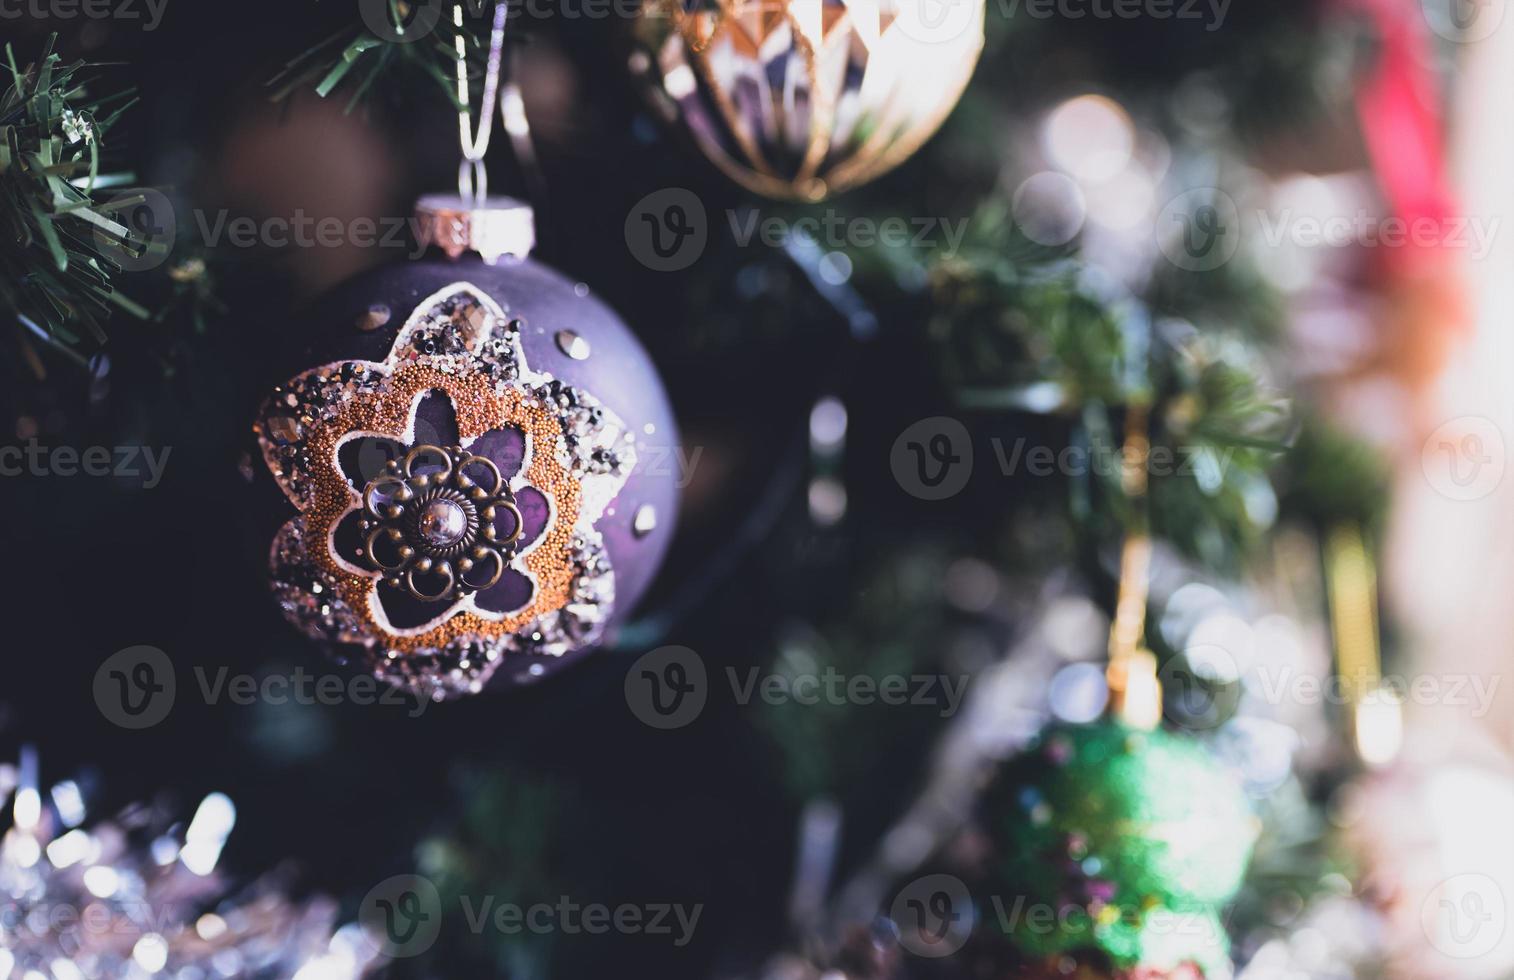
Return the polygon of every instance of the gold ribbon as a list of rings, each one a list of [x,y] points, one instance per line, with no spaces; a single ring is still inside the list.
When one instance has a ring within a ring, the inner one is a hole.
[[[1336,656],[1336,667],[1350,711],[1350,721],[1359,756],[1370,765],[1385,765],[1395,757],[1401,744],[1402,727],[1401,706],[1394,695],[1383,688],[1375,565],[1359,528],[1344,524],[1330,530],[1323,545],[1330,618]]]
[[[1162,695],[1155,654],[1144,648],[1145,617],[1149,598],[1151,541],[1147,524],[1146,503],[1150,454],[1149,409],[1145,404],[1132,403],[1127,410],[1122,457],[1121,485],[1125,494],[1135,507],[1132,529],[1126,535],[1122,548],[1116,608],[1109,639],[1109,661],[1106,674],[1112,716],[1126,725],[1145,730],[1156,729],[1162,717]]]

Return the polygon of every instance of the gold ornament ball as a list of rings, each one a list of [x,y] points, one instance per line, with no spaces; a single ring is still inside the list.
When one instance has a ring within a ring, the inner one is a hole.
[[[646,0],[637,18],[632,70],[649,80],[654,97],[670,116],[680,119],[702,151],[727,175],[752,191],[774,198],[814,201],[866,182],[902,163],[940,127],[967,85],[984,43],[985,0],[694,0]]]

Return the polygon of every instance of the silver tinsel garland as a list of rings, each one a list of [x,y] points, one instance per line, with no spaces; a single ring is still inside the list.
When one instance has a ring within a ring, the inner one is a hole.
[[[0,980],[217,980],[221,978],[349,980],[367,975],[378,963],[377,943],[353,923],[336,929],[337,909],[331,900],[291,901],[269,877],[233,893],[217,868],[222,848],[235,822],[235,806],[225,795],[214,793],[204,798],[187,824],[174,824],[157,807],[132,806],[115,818],[88,822],[80,786],[67,780],[44,791],[38,785],[35,752],[22,753],[19,766],[0,765],[0,806],[9,801],[11,820],[0,842]]]

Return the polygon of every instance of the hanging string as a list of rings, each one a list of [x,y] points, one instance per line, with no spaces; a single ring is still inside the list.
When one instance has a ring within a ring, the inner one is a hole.
[[[1109,639],[1109,661],[1106,673],[1112,716],[1132,727],[1153,730],[1161,721],[1162,699],[1155,655],[1144,648],[1143,641],[1148,600],[1151,547],[1147,514],[1147,499],[1150,448],[1148,407],[1143,403],[1132,403],[1127,409],[1122,457],[1121,487],[1135,511],[1122,547],[1116,608]]]
[[[484,162],[491,136],[498,93],[508,7],[505,3],[495,2],[484,82],[484,89],[476,136],[471,117],[466,38],[463,26],[463,5],[455,2],[453,9],[457,94],[459,109],[459,141],[463,159],[459,164],[458,182],[459,194],[465,202],[477,203],[487,198],[487,173]]]

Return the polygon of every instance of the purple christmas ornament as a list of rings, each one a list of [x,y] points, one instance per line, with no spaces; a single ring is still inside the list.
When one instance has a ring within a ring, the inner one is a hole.
[[[508,258],[494,265],[470,258],[420,261],[377,269],[346,282],[315,305],[299,335],[310,345],[259,411],[254,429],[264,461],[286,499],[269,558],[273,591],[287,619],[307,635],[336,646],[386,680],[435,699],[541,678],[592,650],[632,611],[660,567],[677,518],[678,433],[662,383],[644,348],[621,320],[585,288],[528,259]]]

